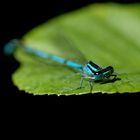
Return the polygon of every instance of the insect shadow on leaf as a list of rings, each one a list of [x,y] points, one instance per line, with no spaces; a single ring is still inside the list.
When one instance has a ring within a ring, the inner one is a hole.
[[[105,84],[109,83],[113,83],[122,79],[118,77],[116,79],[116,77],[112,79],[107,79],[102,81],[102,80],[95,81],[95,83]]]

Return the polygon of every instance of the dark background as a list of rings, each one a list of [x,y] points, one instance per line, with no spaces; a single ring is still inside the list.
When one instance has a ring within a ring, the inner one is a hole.
[[[19,91],[13,84],[11,80],[11,74],[19,67],[19,63],[15,60],[13,56],[7,57],[6,57],[2,54],[2,50],[5,43],[14,38],[19,38],[21,37],[27,32],[31,29],[44,22],[45,22],[50,19],[61,14],[74,10],[92,3],[110,2],[127,3],[133,3],[138,1],[127,0],[113,1],[97,0],[99,1],[93,0],[58,0],[60,1],[54,0],[50,0],[52,1],[47,1],[43,2],[39,1],[35,2],[30,2],[30,3],[25,1],[23,2],[21,1],[17,2],[11,1],[13,2],[4,1],[6,2],[1,2],[0,7],[0,66],[0,95],[7,98],[14,97],[33,97],[33,95],[28,94],[23,91]],[[55,103],[57,102],[61,103],[62,102],[67,102],[70,98],[69,102],[74,101],[70,99],[75,99],[75,101],[78,99],[87,99],[85,98],[92,100],[91,96],[92,97],[98,96],[105,97],[111,96],[113,97],[120,96],[120,95],[119,94],[111,95],[104,94],[106,95],[98,94],[94,95],[88,94],[89,95],[74,96],[66,97],[64,96],[58,97],[54,95],[52,96],[45,95],[46,98],[47,96],[47,102]],[[131,94],[129,94],[123,94],[122,96],[127,96]]]

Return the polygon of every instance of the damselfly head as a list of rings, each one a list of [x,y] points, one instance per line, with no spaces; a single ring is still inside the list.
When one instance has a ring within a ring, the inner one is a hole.
[[[106,67],[106,68],[102,70],[103,74],[105,77],[109,77],[113,74],[114,70],[112,66],[110,66]]]
[[[114,72],[114,70],[112,66],[110,66],[106,67],[107,72],[108,71],[110,71]]]

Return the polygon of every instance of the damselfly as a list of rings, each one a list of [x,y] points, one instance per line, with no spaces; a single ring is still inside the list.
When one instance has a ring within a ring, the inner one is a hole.
[[[82,88],[83,82],[84,79],[88,79],[90,87],[90,92],[92,92],[93,84],[94,81],[103,81],[109,79],[111,77],[113,77],[115,79],[117,75],[113,74],[114,72],[114,70],[112,66],[110,66],[103,68],[96,64],[91,61],[87,61],[84,65],[76,62],[77,61],[69,60],[71,59],[66,59],[57,55],[54,55],[47,52],[41,51],[32,47],[28,45],[26,45],[21,41],[17,39],[13,39],[15,40],[12,40],[8,43],[6,45],[4,49],[5,53],[8,54],[12,54],[14,50],[18,47],[20,47],[26,52],[35,55],[44,59],[49,59],[65,65],[69,67],[73,68],[79,71],[81,75],[80,87],[78,88]],[[83,59],[82,53],[78,52],[81,56],[80,60],[81,59]],[[60,39],[59,37],[59,41],[60,43]],[[64,37],[63,39],[66,41]],[[65,44],[61,44],[62,46]]]

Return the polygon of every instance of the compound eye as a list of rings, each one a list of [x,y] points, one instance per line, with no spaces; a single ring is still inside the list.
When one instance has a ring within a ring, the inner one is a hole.
[[[107,78],[111,76],[107,74],[105,74],[105,78],[106,76]]]

